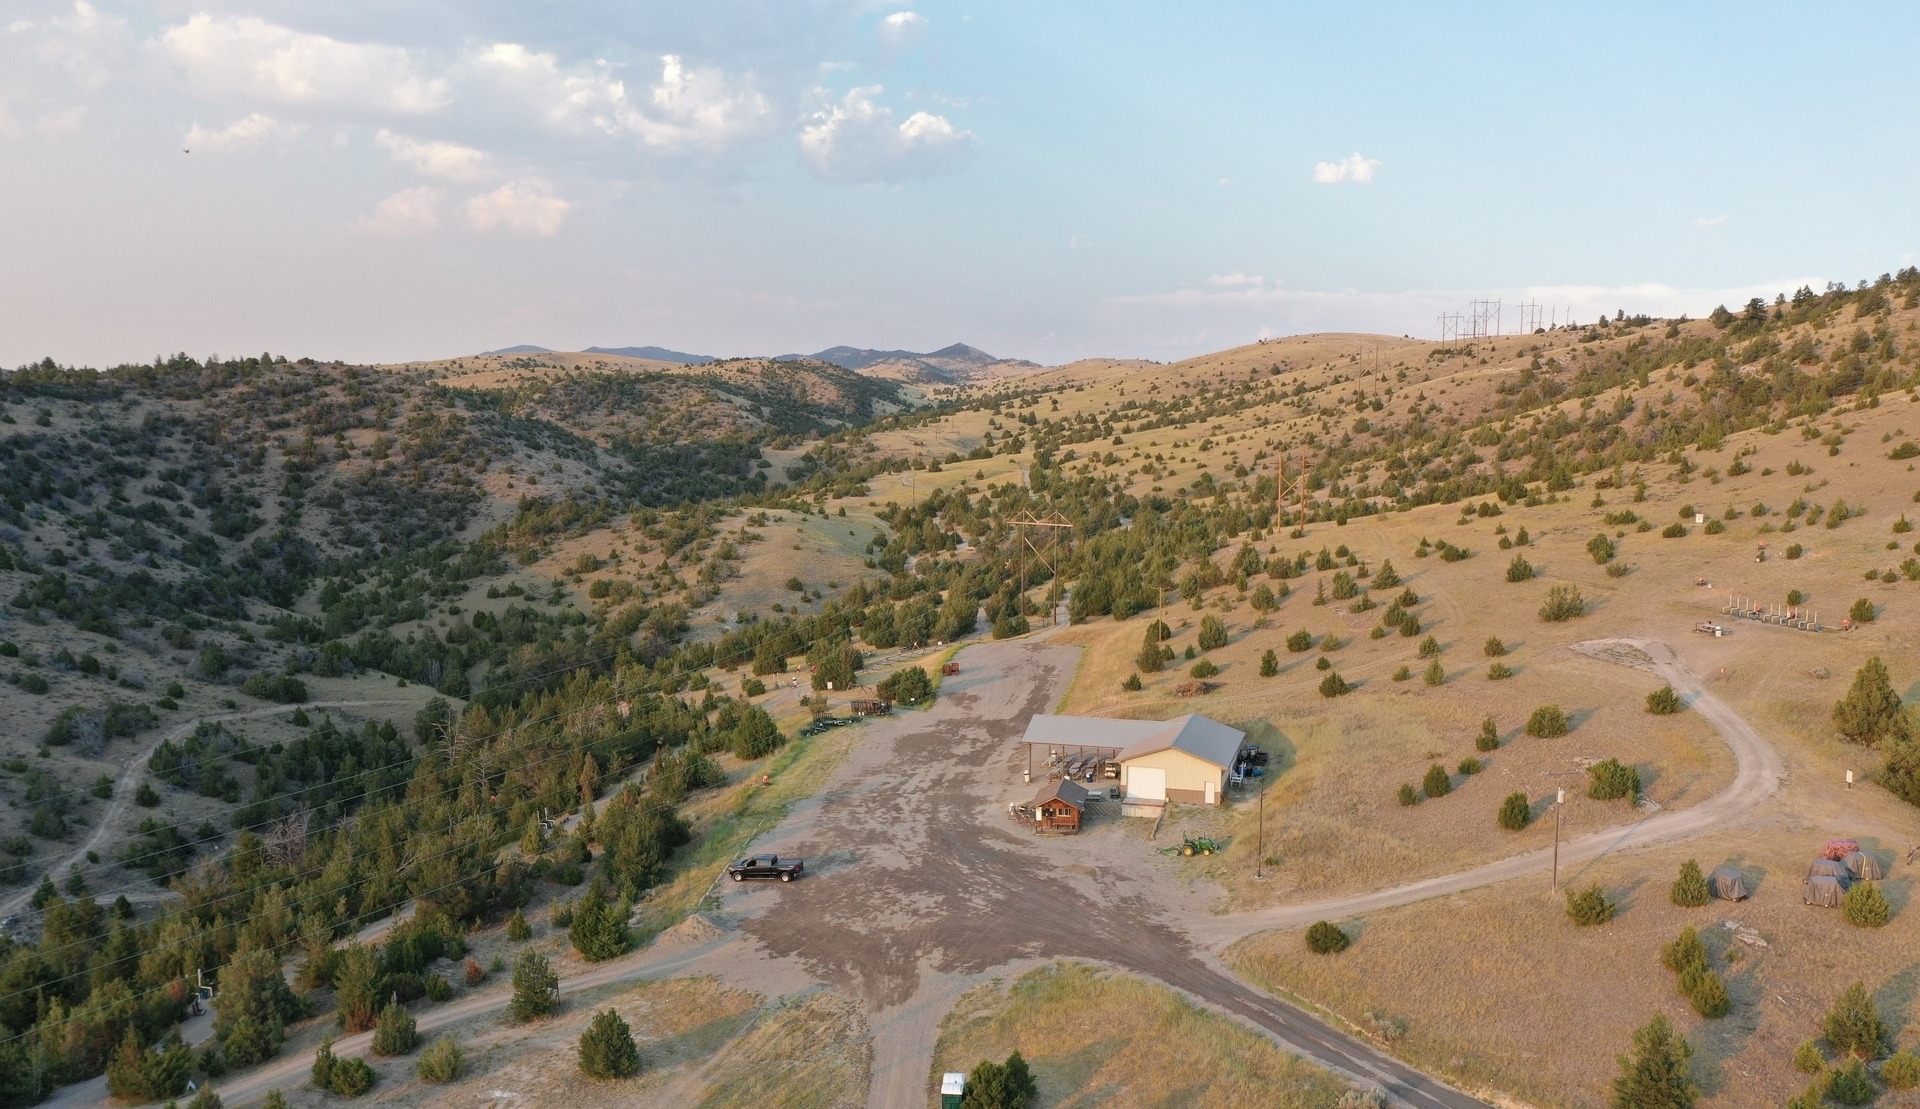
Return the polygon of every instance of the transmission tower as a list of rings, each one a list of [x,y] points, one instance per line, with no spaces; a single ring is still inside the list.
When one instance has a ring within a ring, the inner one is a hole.
[[[1520,314],[1519,329],[1519,334],[1532,334],[1535,330],[1540,330],[1542,317],[1541,312],[1542,306],[1537,302],[1523,302],[1516,306]]]
[[[1038,560],[1049,571],[1050,591],[1050,602],[1059,583],[1053,560],[1062,537],[1070,544],[1073,524],[1056,510],[1041,517],[1029,510],[1023,510],[1009,521],[1017,536],[1020,547],[1019,578],[1019,597],[1023,616],[1025,613],[1029,555]]]

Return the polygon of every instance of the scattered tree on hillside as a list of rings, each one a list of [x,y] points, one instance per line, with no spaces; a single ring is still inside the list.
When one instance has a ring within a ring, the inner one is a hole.
[[[1836,730],[1850,742],[1873,745],[1893,734],[1901,725],[1903,713],[1901,699],[1893,688],[1887,669],[1878,655],[1868,659],[1857,672],[1848,693],[1834,705],[1832,716]]]
[[[1648,1024],[1634,1033],[1632,1055],[1617,1058],[1621,1074],[1614,1081],[1613,1109],[1693,1109],[1700,1092],[1688,1076],[1692,1050],[1686,1039],[1675,1033],[1664,1014],[1656,1014]]]

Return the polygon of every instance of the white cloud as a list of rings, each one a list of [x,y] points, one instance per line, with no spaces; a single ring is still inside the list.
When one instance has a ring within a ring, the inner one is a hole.
[[[195,122],[183,137],[183,144],[187,149],[211,152],[220,152],[254,144],[280,135],[292,133],[295,129],[286,126],[268,116],[257,112],[250,114],[219,130],[210,130]]]
[[[1266,279],[1262,275],[1241,273],[1208,276],[1208,283],[1216,287],[1234,288],[1264,285]]]
[[[1703,229],[1711,229],[1720,227],[1726,224],[1730,218],[1726,213],[1713,217],[1698,217],[1693,222],[1695,227]]]
[[[689,146],[716,147],[768,136],[776,125],[770,103],[758,90],[751,74],[737,79],[718,69],[689,67],[678,54],[662,56],[659,80],[647,88],[644,98],[630,96],[626,84],[606,65],[562,67],[554,55],[530,51],[515,43],[499,43],[485,49],[476,60],[480,71],[533,105],[551,127],[573,133],[632,134],[650,147],[670,149]]]
[[[217,17],[201,13],[163,31],[157,42],[160,51],[183,68],[189,84],[208,95],[269,99],[284,104],[308,107],[362,109],[414,115],[429,114],[445,106],[452,96],[448,80],[427,75],[407,49],[386,44],[345,42],[280,26],[255,17]]]
[[[375,143],[390,153],[395,160],[410,164],[420,174],[460,181],[473,181],[484,175],[488,155],[480,150],[444,141],[419,141],[383,128],[375,136]]]
[[[946,117],[919,111],[898,123],[893,110],[873,100],[883,90],[879,85],[851,89],[837,102],[825,105],[805,120],[799,139],[801,162],[821,180],[837,183],[890,182],[931,176],[955,169],[974,152],[975,135],[955,128]]]
[[[503,230],[518,234],[550,237],[557,233],[571,207],[569,202],[553,195],[542,182],[510,182],[489,193],[474,196],[466,202],[465,209],[469,224],[478,232]]]
[[[1376,171],[1383,163],[1378,160],[1367,158],[1355,151],[1349,158],[1332,162],[1319,162],[1314,167],[1313,178],[1316,183],[1327,184],[1355,183],[1362,184],[1371,182]]]
[[[412,235],[434,230],[440,223],[439,207],[445,196],[444,190],[431,186],[422,186],[398,192],[382,200],[371,215],[360,220],[357,225],[362,232],[383,235]]]
[[[884,58],[890,62],[903,54],[916,48],[924,41],[930,22],[927,18],[912,11],[903,10],[887,15],[878,22],[878,33]]]
[[[9,36],[25,43],[28,52],[45,67],[63,76],[79,89],[90,92],[105,86],[112,79],[114,66],[111,56],[122,43],[126,25],[124,20],[103,14],[87,0],[76,0],[69,13],[38,20],[16,20],[5,27]]]

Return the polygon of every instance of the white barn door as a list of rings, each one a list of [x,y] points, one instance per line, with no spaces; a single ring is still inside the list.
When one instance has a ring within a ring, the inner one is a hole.
[[[1166,800],[1166,769],[1135,766],[1129,769],[1128,796],[1151,800]]]

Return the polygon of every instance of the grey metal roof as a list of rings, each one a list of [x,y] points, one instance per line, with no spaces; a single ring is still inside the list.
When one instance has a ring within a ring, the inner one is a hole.
[[[1069,779],[1064,779],[1041,786],[1031,803],[1036,808],[1056,799],[1071,805],[1076,809],[1085,810],[1090,792],[1082,785]]]
[[[1191,714],[1168,721],[1148,721],[1039,714],[1031,718],[1023,741],[1033,744],[1119,748],[1118,762],[1172,748],[1224,768],[1230,768],[1246,733],[1201,715]]]

